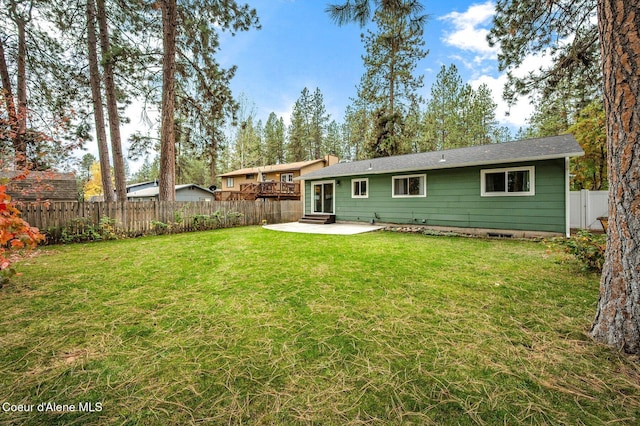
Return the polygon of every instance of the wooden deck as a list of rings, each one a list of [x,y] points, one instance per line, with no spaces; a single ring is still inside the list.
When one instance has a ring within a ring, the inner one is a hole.
[[[235,200],[255,200],[261,198],[268,198],[280,200],[300,200],[300,183],[278,182],[265,182],[245,184],[240,184],[240,191],[220,191],[216,193],[216,200],[228,201]]]

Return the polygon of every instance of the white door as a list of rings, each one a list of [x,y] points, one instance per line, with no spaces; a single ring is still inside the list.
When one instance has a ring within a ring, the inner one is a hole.
[[[312,208],[314,214],[334,214],[334,200],[335,202],[334,193],[334,181],[324,181],[320,182],[312,182],[312,195],[313,193]]]

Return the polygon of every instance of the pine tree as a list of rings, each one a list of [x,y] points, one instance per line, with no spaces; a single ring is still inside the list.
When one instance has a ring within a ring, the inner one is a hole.
[[[160,139],[160,164],[159,187],[159,201],[175,201],[176,158],[175,113],[175,83],[176,61],[176,45],[178,25],[178,13],[177,0],[159,0],[158,4],[161,10],[162,20],[163,57],[162,62],[162,93]]]
[[[431,96],[427,103],[423,124],[424,134],[424,139],[420,146],[422,150],[437,150],[494,143],[509,136],[507,131],[498,127],[498,123],[495,117],[496,104],[493,99],[490,89],[484,84],[474,90],[471,85],[463,83],[456,66],[452,64],[448,67],[442,66],[431,89]]]
[[[306,119],[305,108],[302,104],[301,99],[298,99],[294,105],[291,117],[291,123],[288,130],[289,138],[286,151],[287,162],[296,162],[305,160],[305,149],[307,137],[306,126]]]
[[[407,113],[412,105],[420,103],[421,99],[417,92],[423,83],[423,77],[413,75],[419,61],[426,57],[428,52],[424,49],[423,27],[426,16],[421,14],[422,6],[416,1],[397,1],[397,7],[390,9],[380,8],[374,13],[373,20],[377,27],[376,31],[368,31],[364,39],[366,54],[363,58],[365,67],[365,72],[358,88],[358,97],[375,111],[374,117],[378,131],[367,145],[370,153],[377,156],[403,152],[409,144],[402,140],[402,127]]]
[[[12,130],[12,138],[16,168],[23,169],[28,169],[27,148],[27,70],[27,26],[33,18],[34,1],[29,1],[24,5],[19,1],[8,1],[6,5],[6,12],[11,22],[15,25],[18,43],[16,56],[17,88],[16,94],[17,100],[17,107],[11,85],[11,81],[5,56],[4,41],[0,37],[0,72],[4,98],[7,110],[9,126]]]
[[[347,146],[345,152],[345,158],[353,160],[361,160],[367,157],[365,148],[366,141],[370,139],[372,130],[372,123],[371,114],[366,107],[364,103],[359,100],[354,100],[353,105],[348,105],[345,114],[344,133]]]
[[[601,94],[602,76],[600,65],[600,50],[596,20],[596,8],[597,0],[561,0],[557,2],[543,2],[536,0],[498,0],[496,4],[493,27],[487,37],[491,46],[500,45],[501,50],[498,56],[500,71],[507,71],[508,82],[504,94],[505,99],[511,103],[519,96],[540,94],[545,99],[563,87],[587,93],[591,99]],[[522,77],[518,77],[510,71],[520,67],[531,54],[550,56],[552,60],[552,65]]]
[[[640,354],[640,268],[640,221],[638,217],[638,189],[640,181],[640,154],[636,148],[640,137],[640,101],[637,96],[640,91],[640,39],[638,35],[640,8],[639,3],[614,0],[565,1],[553,2],[499,0],[490,39],[494,42],[500,42],[501,52],[499,59],[501,69],[510,70],[518,67],[530,53],[538,53],[550,49],[554,62],[551,68],[519,82],[508,96],[527,93],[541,85],[531,83],[542,82],[542,98],[553,92],[557,81],[574,87],[581,86],[580,91],[587,92],[591,87],[597,98],[599,86],[603,88],[606,123],[609,187],[609,212],[606,250],[597,311],[590,333],[594,339],[633,354]]]
[[[75,55],[69,55],[70,45],[69,40],[57,31],[58,20],[63,20],[60,3],[35,0],[4,0],[0,8],[0,101],[3,105],[3,112],[0,116],[0,139],[3,143],[2,154],[19,168],[42,168],[69,159],[69,152],[89,138],[86,116],[73,113],[82,107],[86,107],[86,101],[90,96],[80,83],[85,80],[86,64],[78,64]],[[84,29],[84,3],[80,9],[74,9],[76,20],[81,21]],[[86,57],[87,45],[85,36],[82,43],[83,55],[77,56]]]
[[[341,131],[340,126],[334,119],[328,125],[325,140],[325,153],[334,155],[340,158],[343,158],[343,144]]]
[[[239,31],[245,31],[253,27],[259,27],[256,11],[247,5],[240,5],[234,0],[220,1],[204,0],[195,4],[189,1],[159,0],[157,3],[162,13],[163,49],[163,78],[160,161],[160,200],[175,201],[175,146],[174,119],[176,104],[176,55],[179,51],[182,60],[178,72],[187,75],[192,71],[194,86],[205,102],[205,111],[197,111],[201,129],[211,137],[212,143],[217,144],[219,132],[207,127],[207,120],[211,126],[219,123],[224,115],[225,105],[232,105],[230,113],[234,116],[237,105],[228,102],[230,98],[228,89],[223,91],[222,96],[216,96],[217,90],[229,86],[225,83],[233,76],[234,68],[222,72],[212,58],[213,54],[218,48],[218,31],[229,31],[232,35]],[[188,108],[199,110],[198,102],[189,102],[189,100],[201,100],[197,97],[190,97],[187,101]],[[212,154],[211,160],[214,164],[216,157]],[[212,174],[216,167],[212,164]],[[218,151],[215,144],[213,152]]]
[[[298,161],[311,159],[313,154],[312,125],[312,97],[307,86],[301,92],[301,94],[298,100],[294,105],[294,109],[298,109],[302,120],[301,139],[303,154],[300,160]]]
[[[313,94],[305,87],[294,105],[289,130],[289,142],[287,148],[287,158],[291,161],[299,161],[315,159],[323,157],[326,152],[325,142],[326,128],[329,118],[324,103],[323,96],[319,88],[316,88]]]
[[[476,89],[471,91],[471,95],[468,104],[469,111],[467,116],[468,118],[465,122],[469,129],[468,146],[481,145],[497,142],[496,137],[496,132],[498,128],[498,123],[496,119],[495,112],[497,105],[493,100],[492,92],[486,84],[482,84]]]
[[[256,167],[264,165],[264,160],[262,152],[262,133],[263,133],[261,121],[258,121],[255,125],[253,122],[253,116],[249,116],[246,121],[243,121],[240,125],[236,136],[234,157],[236,158],[236,162],[234,168]]]
[[[100,75],[97,48],[96,13],[95,4],[94,0],[87,0],[86,5],[87,33],[89,72],[95,122],[95,127],[99,154],[100,168],[102,175],[102,181],[101,190],[103,191],[104,201],[111,202],[115,200],[115,195],[111,181],[108,143],[105,128],[105,118],[103,108],[103,100],[101,90]]]
[[[277,164],[284,163],[285,159],[284,155],[285,139],[285,126],[282,117],[278,118],[274,112],[271,112],[264,127],[265,151],[265,164]]]
[[[327,149],[325,145],[326,127],[329,121],[329,115],[327,114],[323,96],[319,88],[316,88],[309,100],[309,132],[310,150],[308,158],[311,159],[318,159],[323,157],[326,153]]]
[[[427,103],[425,115],[425,127],[426,131],[425,142],[421,148],[426,151],[431,150],[439,150],[451,148],[458,146],[461,137],[460,124],[460,110],[461,98],[464,89],[464,85],[455,65],[442,66],[431,89],[431,96]]]
[[[403,130],[403,140],[407,144],[403,151],[416,153],[421,151],[420,147],[421,143],[420,142],[424,140],[424,124],[422,120],[422,114],[420,110],[420,105],[414,103],[410,108],[405,119],[405,124]]]
[[[135,173],[132,178],[132,183],[138,183],[143,182],[154,181],[158,179],[159,171],[159,157],[155,156],[153,160],[150,162],[147,156],[144,161],[139,170]]]

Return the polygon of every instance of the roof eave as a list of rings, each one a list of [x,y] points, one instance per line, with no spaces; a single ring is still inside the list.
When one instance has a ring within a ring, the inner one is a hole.
[[[304,175],[294,178],[294,181],[301,181],[317,179],[322,179],[332,177],[344,177],[358,175],[370,175],[383,174],[404,173],[418,171],[431,170],[450,169],[467,167],[484,166],[493,164],[510,163],[515,163],[565,158],[580,156],[585,156],[584,150],[578,152],[574,152],[558,154],[553,154],[513,159],[506,159],[497,161],[493,160],[482,161],[480,162],[458,163],[450,165],[443,163],[436,165],[421,167],[414,167],[401,169],[375,170],[352,173],[328,174],[313,176]]]
[[[282,172],[295,171],[299,171],[306,167],[322,162],[327,161],[324,159],[318,159],[314,160],[310,160],[302,162],[288,163],[274,165],[270,165],[251,168],[241,169],[233,171],[218,175],[222,178],[226,177],[239,176],[249,174],[263,172],[261,173]],[[282,166],[286,166],[289,164],[296,164],[291,167],[285,167],[279,168]],[[267,168],[274,168],[270,170]]]

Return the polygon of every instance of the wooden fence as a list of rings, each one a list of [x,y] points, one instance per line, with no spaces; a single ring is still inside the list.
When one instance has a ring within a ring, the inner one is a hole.
[[[150,234],[182,232],[233,226],[257,225],[264,223],[280,223],[297,221],[302,215],[302,201],[283,201],[258,200],[248,201],[150,202],[87,202],[83,203],[73,202],[31,203],[20,206],[22,217],[31,225],[52,236],[64,228],[65,232],[79,232],[83,229],[97,229],[108,226],[114,233],[125,236],[137,236]]]

